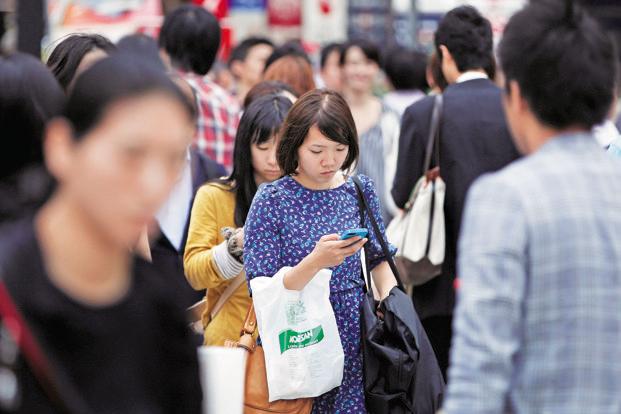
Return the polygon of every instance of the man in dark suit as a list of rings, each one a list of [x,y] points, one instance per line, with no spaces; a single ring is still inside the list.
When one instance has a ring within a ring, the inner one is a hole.
[[[449,84],[443,93],[444,101],[440,127],[440,172],[446,184],[446,192],[444,209],[446,230],[446,252],[441,275],[422,285],[414,288],[413,300],[437,356],[442,370],[446,373],[451,337],[451,324],[455,298],[456,260],[457,248],[463,205],[468,188],[477,177],[484,173],[498,170],[518,157],[518,153],[513,144],[506,125],[501,100],[501,90],[489,79],[485,69],[493,67],[493,45],[491,25],[474,7],[462,6],[448,12],[441,21],[435,36],[436,51],[440,59],[443,73]],[[403,115],[397,167],[392,193],[396,205],[402,209],[405,205],[417,180],[422,174],[424,154],[428,137],[434,98],[429,96],[409,107]]]
[[[150,241],[152,263],[161,270],[169,278],[167,282],[171,288],[171,294],[175,296],[178,303],[182,306],[188,307],[204,297],[204,292],[196,292],[187,282],[184,274],[183,263],[183,255],[187,238],[191,209],[196,192],[205,182],[227,175],[224,167],[207,157],[196,149],[189,149],[186,166],[179,181],[165,204],[156,216],[157,225],[159,230],[156,238]]]

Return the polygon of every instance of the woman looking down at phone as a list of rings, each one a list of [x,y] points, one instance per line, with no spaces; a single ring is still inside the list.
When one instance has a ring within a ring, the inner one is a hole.
[[[277,152],[278,162],[283,171],[284,177],[266,186],[255,198],[245,225],[245,269],[248,280],[261,276],[272,276],[285,266],[294,267],[283,277],[286,289],[302,290],[318,271],[325,268],[333,270],[330,286],[330,300],[334,311],[345,356],[344,374],[341,386],[315,399],[313,413],[345,412],[358,413],[365,412],[360,329],[360,307],[364,292],[364,281],[361,273],[360,250],[366,242],[374,281],[382,300],[396,284],[376,235],[370,232],[367,238],[356,236],[341,241],[341,234],[348,229],[372,228],[367,216],[362,227],[359,213],[356,186],[347,174],[357,161],[358,151],[356,128],[348,106],[338,92],[315,90],[304,94],[291,109],[284,123],[282,135]],[[373,182],[365,176],[360,176],[364,194],[385,238],[380,206]]]

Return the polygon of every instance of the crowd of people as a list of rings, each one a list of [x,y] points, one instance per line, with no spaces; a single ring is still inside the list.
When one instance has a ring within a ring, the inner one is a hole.
[[[411,209],[412,194],[434,151],[431,163],[447,185],[444,206],[446,251],[439,275],[411,290],[411,298],[446,384],[442,410],[447,414],[621,413],[621,317],[615,305],[621,299],[621,137],[614,123],[619,89],[619,58],[615,45],[598,23],[570,0],[547,0],[530,3],[511,18],[496,49],[490,22],[470,5],[447,11],[437,27],[432,55],[396,46],[384,48],[362,37],[324,46],[315,64],[298,40],[276,45],[269,38],[251,37],[237,43],[226,62],[218,60],[220,22],[204,8],[185,4],[167,14],[157,39],[136,33],[114,43],[102,35],[75,33],[54,42],[45,62],[19,52],[0,56],[0,128],[6,144],[0,168],[0,413],[200,413],[203,396],[196,349],[200,346],[221,346],[240,337],[252,299],[249,281],[291,268],[282,278],[285,289],[301,291],[323,269],[331,269],[330,298],[344,354],[342,385],[313,399],[313,413],[366,413],[360,309],[366,289],[361,263],[361,250],[372,271],[373,291],[381,303],[399,283],[390,267],[397,248],[383,249],[388,223]],[[369,233],[342,240],[343,231],[365,226]],[[368,201],[371,218],[360,213],[359,196]],[[439,125],[439,140],[429,148],[433,125]]]

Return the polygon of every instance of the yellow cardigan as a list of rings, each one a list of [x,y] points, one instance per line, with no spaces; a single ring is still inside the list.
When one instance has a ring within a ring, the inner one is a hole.
[[[188,235],[184,256],[184,268],[187,280],[194,289],[198,290],[207,289],[207,306],[202,318],[205,329],[204,340],[205,345],[222,346],[227,339],[238,340],[250,302],[247,284],[243,283],[233,294],[213,320],[209,322],[208,316],[221,294],[231,281],[223,279],[213,258],[213,248],[225,240],[220,231],[224,227],[236,227],[234,220],[235,196],[227,185],[215,183],[209,183],[198,189],[192,209]]]

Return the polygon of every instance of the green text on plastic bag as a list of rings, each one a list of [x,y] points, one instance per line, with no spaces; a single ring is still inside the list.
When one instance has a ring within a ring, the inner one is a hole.
[[[324,333],[321,325],[309,330],[299,332],[291,330],[285,330],[279,334],[279,341],[281,354],[290,349],[295,349],[307,347],[316,344],[324,339]]]

